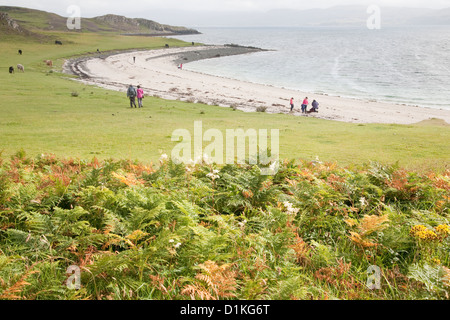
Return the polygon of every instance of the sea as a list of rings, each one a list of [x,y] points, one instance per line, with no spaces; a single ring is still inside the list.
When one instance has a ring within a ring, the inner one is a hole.
[[[201,34],[175,37],[184,41],[216,45],[234,44],[261,48],[269,51],[243,55],[224,57],[194,62],[184,65],[184,69],[235,79],[264,84],[311,93],[360,99],[450,110],[450,26],[401,26],[371,30],[366,27],[335,27],[259,28],[196,28]]]

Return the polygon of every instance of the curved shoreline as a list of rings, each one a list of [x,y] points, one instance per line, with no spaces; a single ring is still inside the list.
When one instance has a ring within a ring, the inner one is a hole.
[[[65,72],[80,76],[80,81],[113,90],[124,92],[130,83],[139,84],[143,87],[147,95],[156,96],[170,100],[178,100],[237,108],[246,112],[254,112],[259,107],[266,107],[268,113],[287,113],[295,115],[315,117],[324,119],[356,123],[376,123],[411,124],[434,118],[441,119],[450,124],[450,110],[436,109],[348,98],[330,96],[323,94],[314,94],[262,84],[253,83],[197,72],[178,69],[178,65],[200,60],[242,54],[247,54],[266,51],[257,48],[234,46],[196,46],[192,47],[170,48],[151,50],[131,50],[99,54],[94,56],[77,58],[68,60],[63,67]],[[319,113],[305,115],[299,112],[301,102],[305,96],[309,97],[310,103],[315,98],[320,104]],[[295,105],[294,112],[290,112],[289,101],[291,97],[295,97]]]

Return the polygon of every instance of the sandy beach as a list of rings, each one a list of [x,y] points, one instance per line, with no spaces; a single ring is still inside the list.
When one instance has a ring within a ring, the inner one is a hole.
[[[235,54],[251,54],[260,50],[255,48],[220,46],[194,46],[182,48],[168,48],[156,50],[128,52],[116,54],[106,54],[88,58],[74,59],[66,62],[64,67],[65,71],[79,75],[82,82],[96,85],[109,89],[125,92],[129,84],[142,86],[147,96],[157,96],[165,99],[186,101],[226,107],[233,107],[246,112],[254,112],[259,107],[266,107],[266,113],[282,113],[355,123],[378,123],[411,124],[430,119],[440,119],[450,124],[450,110],[437,109],[393,104],[367,100],[360,100],[309,93],[242,81],[200,73],[177,68],[180,63],[186,64],[196,60],[214,58]],[[319,113],[313,113],[305,115],[301,113],[301,103],[306,96],[311,104],[314,98],[319,102]],[[290,112],[289,99],[294,96],[295,106],[294,111]]]

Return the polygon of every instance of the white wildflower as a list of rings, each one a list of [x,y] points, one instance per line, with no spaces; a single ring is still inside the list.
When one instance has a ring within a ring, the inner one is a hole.
[[[241,221],[243,222],[238,222],[238,226],[241,228],[244,228],[246,223],[248,222],[245,220]]]
[[[361,197],[359,200],[359,201],[361,205],[362,206],[366,206],[367,205],[367,201],[366,200],[364,197]]]
[[[179,248],[182,244],[180,243],[176,243],[178,244],[174,245],[175,248]]]
[[[311,162],[315,165],[316,164],[323,164],[323,162],[319,160],[319,156],[316,156],[315,160]]]
[[[173,243],[174,241],[175,240],[171,239],[170,238],[169,243]]]
[[[286,211],[288,215],[297,215],[297,213],[298,213],[300,209],[296,208],[293,207],[293,204],[287,201],[283,203],[285,207]]]
[[[211,173],[207,173],[209,174],[205,175],[213,180],[219,179],[220,177],[221,176],[214,174],[212,171]]]
[[[168,155],[164,153],[165,154],[162,154],[160,158],[160,162],[164,162],[168,160]]]

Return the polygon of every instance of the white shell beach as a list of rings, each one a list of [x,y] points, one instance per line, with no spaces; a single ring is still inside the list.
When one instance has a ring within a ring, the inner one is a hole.
[[[431,119],[440,119],[450,124],[450,110],[428,108],[338,97],[326,95],[314,94],[226,78],[190,71],[178,68],[178,63],[183,60],[183,55],[195,53],[202,59],[202,52],[213,48],[223,52],[220,56],[228,55],[230,48],[223,46],[194,46],[181,48],[168,48],[155,50],[130,52],[111,55],[104,57],[94,57],[78,62],[78,69],[82,71],[84,76],[81,81],[109,89],[125,92],[129,84],[140,85],[147,96],[156,96],[170,100],[178,100],[230,107],[231,106],[246,112],[254,112],[259,107],[267,107],[266,112],[271,113],[284,113],[296,116],[305,116],[354,123],[412,124]],[[301,114],[301,104],[305,96],[309,98],[309,109],[314,98],[319,102],[319,113]],[[293,97],[295,106],[294,111],[290,112],[289,100]],[[74,64],[72,60],[67,64]]]

